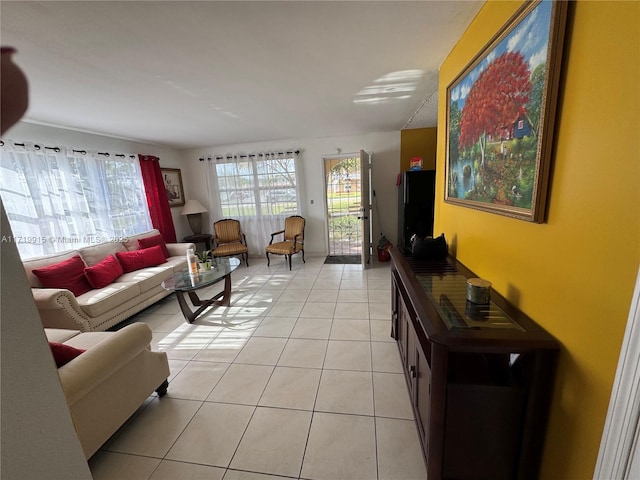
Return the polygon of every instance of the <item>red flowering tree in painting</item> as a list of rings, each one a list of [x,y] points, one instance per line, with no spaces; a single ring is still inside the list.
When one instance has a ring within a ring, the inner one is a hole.
[[[461,114],[459,144],[461,151],[478,143],[481,151],[481,166],[485,164],[486,145],[487,135],[497,136],[498,132],[503,131],[517,119],[519,114],[528,102],[531,89],[530,72],[529,68],[522,53],[514,51],[504,53],[489,64],[472,86],[467,97]]]

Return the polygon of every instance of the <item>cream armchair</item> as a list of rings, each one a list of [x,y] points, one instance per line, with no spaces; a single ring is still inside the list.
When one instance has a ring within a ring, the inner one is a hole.
[[[114,332],[87,332],[59,329],[44,329],[49,341],[62,343],[86,351],[58,369],[58,374],[77,434],[86,458],[90,458],[143,403],[155,390],[160,397],[166,395],[170,371],[166,353],[150,351],[152,333],[148,326],[142,323],[134,323]]]

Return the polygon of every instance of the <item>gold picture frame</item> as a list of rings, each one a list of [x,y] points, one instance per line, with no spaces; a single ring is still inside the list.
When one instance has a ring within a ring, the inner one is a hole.
[[[170,207],[184,206],[185,202],[185,198],[181,174],[181,169],[167,168],[161,168],[162,176]]]
[[[553,145],[553,137],[567,14],[567,1],[525,1],[525,3],[452,82],[447,88],[447,105],[445,202],[538,223],[545,222]]]

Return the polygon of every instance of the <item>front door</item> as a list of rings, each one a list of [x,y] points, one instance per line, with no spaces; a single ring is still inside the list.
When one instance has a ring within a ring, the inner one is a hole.
[[[327,211],[328,243],[329,256],[327,260],[331,263],[360,264],[363,251],[363,240],[361,220],[362,215],[362,188],[361,159],[358,153],[324,157],[325,186]]]

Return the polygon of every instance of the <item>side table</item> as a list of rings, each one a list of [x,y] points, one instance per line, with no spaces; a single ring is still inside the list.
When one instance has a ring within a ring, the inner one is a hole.
[[[190,242],[195,244],[200,243],[204,243],[207,250],[211,250],[211,244],[212,234],[195,234],[193,235],[187,236],[182,239],[186,242]]]

